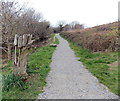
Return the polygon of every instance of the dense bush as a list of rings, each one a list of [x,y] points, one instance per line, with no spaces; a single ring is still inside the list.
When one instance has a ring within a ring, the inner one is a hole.
[[[114,23],[110,24],[109,24],[98,26],[91,28],[84,29],[80,30],[76,30],[68,31],[61,32],[61,36],[62,35],[66,38],[72,41],[73,42],[78,43],[76,44],[82,46],[82,47],[90,50],[94,52],[103,51],[117,51],[118,43],[117,22]]]

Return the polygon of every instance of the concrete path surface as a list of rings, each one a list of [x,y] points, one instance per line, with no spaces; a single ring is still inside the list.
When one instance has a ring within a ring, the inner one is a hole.
[[[62,39],[58,33],[56,36],[59,40],[60,43],[56,49],[54,53],[52,58],[52,62],[50,68],[51,66],[51,71],[50,71],[48,76],[46,80],[47,80],[47,85],[44,89],[44,92],[40,94],[39,93],[38,99],[117,99],[118,97],[118,96],[110,92],[104,85],[100,84],[96,78],[86,69],[85,68],[82,64],[76,57],[73,51],[69,46],[69,43],[65,40],[63,38]]]

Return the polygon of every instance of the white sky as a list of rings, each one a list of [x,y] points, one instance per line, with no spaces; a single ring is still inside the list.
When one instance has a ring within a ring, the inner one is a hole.
[[[45,20],[50,21],[50,23],[54,26],[56,25],[58,21],[64,20],[68,23],[72,22],[73,21],[78,21],[83,24],[84,24],[88,27],[92,27],[93,26],[107,23],[117,21],[118,17],[118,1],[120,0],[29,0],[31,6],[37,10],[37,11],[42,13],[44,17]],[[25,0],[19,0],[22,1],[27,1]]]

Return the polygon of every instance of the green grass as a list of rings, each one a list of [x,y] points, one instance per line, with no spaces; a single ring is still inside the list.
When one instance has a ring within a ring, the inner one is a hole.
[[[51,47],[48,43],[48,45],[40,48],[38,48],[30,55],[28,57],[27,72],[29,76],[29,78],[25,85],[24,89],[20,89],[19,87],[17,88],[18,87],[13,87],[8,91],[4,90],[3,93],[3,99],[36,99],[38,95],[38,94],[42,92],[43,88],[46,84],[46,77],[49,71],[50,71],[50,67],[49,66],[51,62],[52,55],[55,49],[55,47]],[[12,73],[10,72],[9,71],[9,67],[11,67],[10,64],[6,67],[7,69],[6,71],[4,67],[4,73],[2,74],[6,75],[7,72]],[[55,42],[57,45],[58,41],[58,40],[56,40]]]
[[[116,61],[117,61],[118,52],[109,52],[97,53],[93,53],[86,49],[84,49],[78,46],[74,43],[69,41],[70,43],[70,47],[74,50],[77,57],[80,57],[79,61],[81,61],[92,74],[97,77],[100,83],[102,83],[107,86],[110,90],[112,92],[118,95],[120,95],[120,93],[118,91],[118,67],[113,67],[115,66],[111,67],[107,65],[110,64]],[[120,75],[119,76],[120,78]]]
[[[59,40],[55,37],[55,42],[53,43],[58,44],[59,44]],[[52,40],[53,42],[54,40],[53,39],[55,35],[56,34],[51,34]]]
[[[11,74],[12,72],[12,67],[11,69],[12,65],[12,61],[7,61],[6,65],[4,65],[2,69],[2,73],[3,75],[7,74]]]

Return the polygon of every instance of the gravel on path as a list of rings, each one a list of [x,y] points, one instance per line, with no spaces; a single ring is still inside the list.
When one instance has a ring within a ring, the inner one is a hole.
[[[69,43],[58,34],[56,36],[59,40],[59,44],[56,49],[54,53],[52,58],[52,62],[50,66],[51,67],[51,71],[50,71],[48,76],[46,80],[47,81],[47,85],[44,89],[44,92],[40,94],[39,93],[38,99],[118,99],[118,96],[110,92],[107,87],[99,83],[96,77],[95,77],[86,69],[85,68],[75,55],[73,50],[69,47]]]

